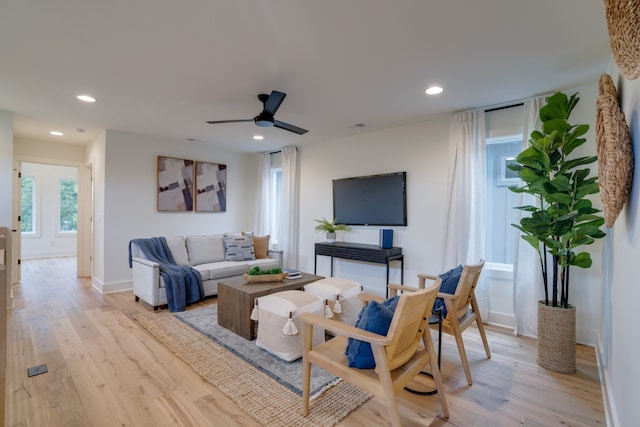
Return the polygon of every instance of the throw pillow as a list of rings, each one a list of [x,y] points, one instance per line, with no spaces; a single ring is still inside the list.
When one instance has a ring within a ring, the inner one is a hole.
[[[255,259],[264,259],[269,258],[268,254],[269,246],[270,235],[263,236],[254,236],[253,239],[255,255]]]
[[[462,264],[438,276],[442,279],[442,281],[439,292],[454,294],[456,290],[463,268]],[[445,318],[447,314],[447,310],[442,298],[436,298],[432,311],[432,313],[437,313],[439,309],[442,309],[442,317]]]
[[[395,296],[380,303],[376,301],[371,301],[360,311],[358,319],[355,326],[364,330],[382,335],[386,335],[390,326],[399,298],[399,296]],[[353,338],[349,338],[345,353],[348,359],[348,366],[363,369],[372,369],[376,367],[375,362],[370,344]]]
[[[253,239],[253,235],[243,235],[234,233],[230,233],[223,236],[225,247],[225,261],[241,261],[254,260],[255,256]]]

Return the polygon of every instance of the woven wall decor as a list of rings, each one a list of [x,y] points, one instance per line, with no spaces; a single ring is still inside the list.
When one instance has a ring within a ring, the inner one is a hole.
[[[604,0],[611,47],[616,63],[621,73],[628,79],[632,80],[640,77],[640,0]]]
[[[630,138],[630,132],[624,116],[619,106],[617,91],[610,76],[606,73],[601,75],[599,86],[599,96],[597,100],[596,135],[596,146],[598,158],[598,179],[606,226],[611,228],[617,218],[630,194],[632,184],[634,165],[633,151]]]

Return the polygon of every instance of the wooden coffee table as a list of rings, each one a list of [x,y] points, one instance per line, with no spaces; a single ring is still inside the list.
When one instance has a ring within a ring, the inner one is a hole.
[[[230,330],[248,340],[256,339],[255,328],[255,322],[250,319],[251,312],[254,306],[254,300],[259,297],[282,291],[302,289],[305,285],[324,278],[324,277],[306,273],[302,273],[302,277],[297,279],[286,279],[276,282],[248,283],[242,277],[222,281],[218,283],[218,325]]]

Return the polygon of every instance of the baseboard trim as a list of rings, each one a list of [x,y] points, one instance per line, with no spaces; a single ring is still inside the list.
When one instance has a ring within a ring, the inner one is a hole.
[[[515,328],[515,316],[511,314],[492,311],[489,311],[488,315],[488,319],[483,319],[483,321],[492,324],[513,329]]]
[[[98,287],[94,280],[93,286],[102,294],[116,293],[131,290],[133,289],[133,282],[131,281],[116,282],[105,284],[101,283]]]
[[[596,332],[596,349],[595,347],[596,355],[597,367],[601,386],[601,390],[605,415],[605,419],[607,427],[618,427],[619,423],[617,413],[615,407],[614,400],[609,387],[610,381],[607,370],[605,368],[603,362],[604,357],[603,348],[600,334]]]

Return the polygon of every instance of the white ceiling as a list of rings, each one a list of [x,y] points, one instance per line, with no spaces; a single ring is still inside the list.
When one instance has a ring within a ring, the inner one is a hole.
[[[292,144],[301,145],[425,120],[443,113],[504,103],[594,81],[607,69],[610,52],[603,0],[181,0],[4,0],[0,2],[0,109],[16,113],[14,134],[26,138],[82,143],[95,137],[103,128],[246,152],[270,150]],[[263,108],[256,95],[273,90],[288,93],[275,118],[309,130],[303,137],[277,128],[260,128],[251,123],[208,125],[205,120],[253,118]],[[433,83],[445,87],[443,94],[429,98],[423,91]],[[99,100],[90,106],[74,99],[80,93],[92,94]],[[57,139],[47,133],[54,128],[66,134]],[[251,137],[260,132],[266,139],[257,143]],[[356,123],[366,124],[365,128],[349,128]]]

